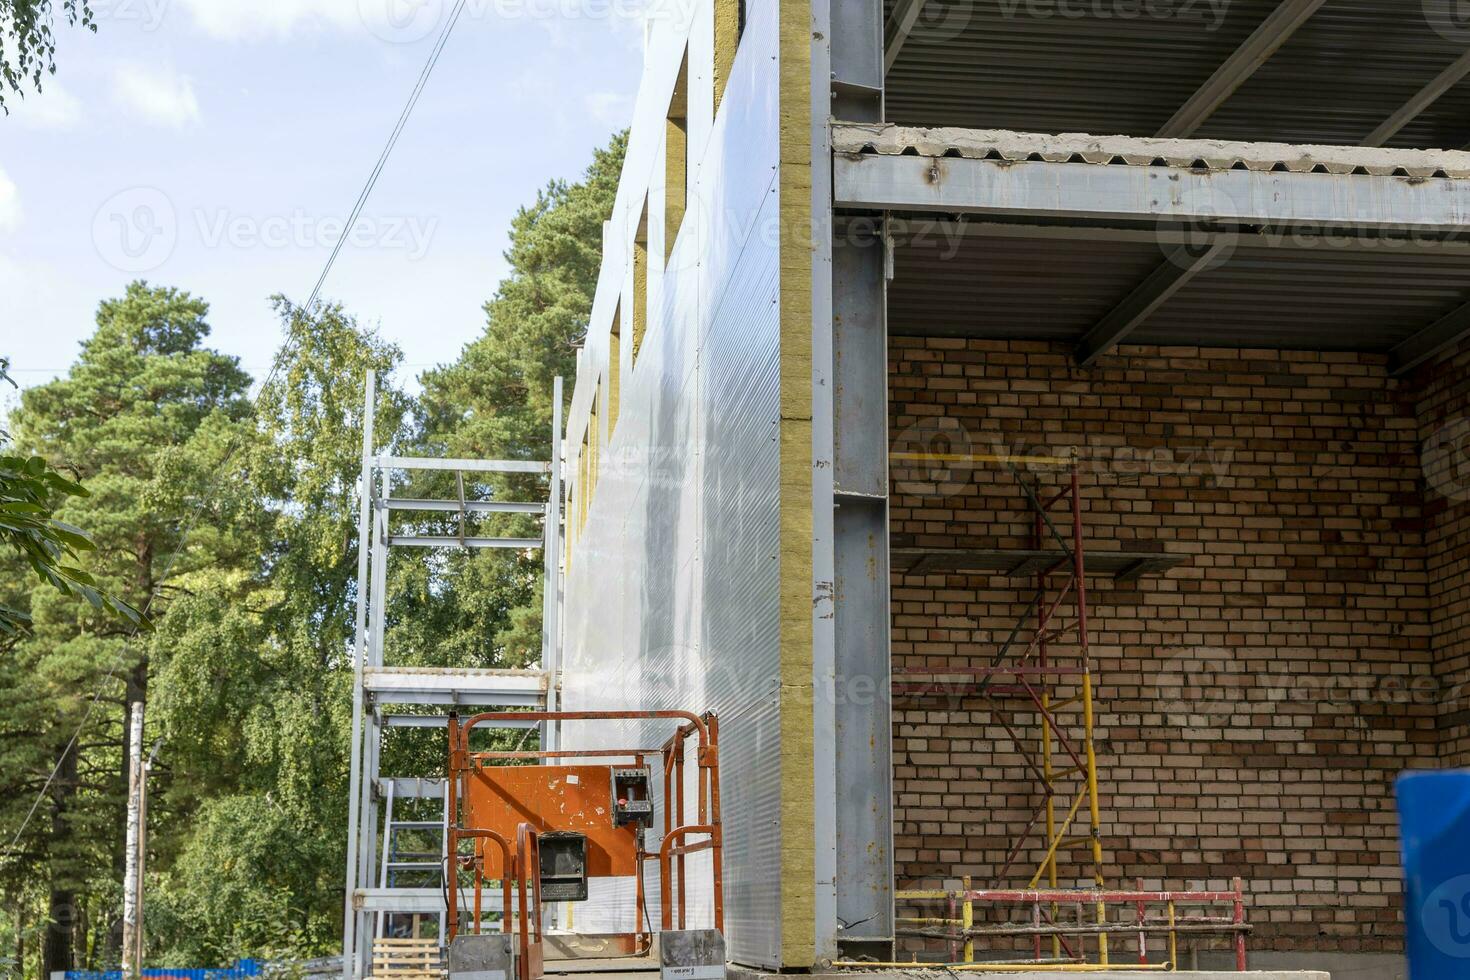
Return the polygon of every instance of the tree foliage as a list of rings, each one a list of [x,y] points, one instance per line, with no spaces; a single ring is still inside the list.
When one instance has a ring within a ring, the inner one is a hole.
[[[89,0],[0,0],[0,109],[7,112],[5,98],[7,92],[23,94],[26,85],[41,91],[44,75],[55,73],[55,15],[58,10],[68,25],[80,24],[95,33],[96,24]]]
[[[95,551],[95,545],[85,531],[58,519],[55,513],[65,497],[88,497],[88,492],[81,484],[65,478],[42,458],[0,454],[0,543],[21,557],[35,575],[62,592],[88,602],[95,610],[107,612],[142,629],[151,625],[140,611],[98,587],[96,580],[76,564],[79,552]],[[0,603],[0,644],[7,645],[30,627],[30,616],[26,611]],[[0,357],[0,382],[9,382],[8,360]],[[9,433],[0,428],[0,449],[9,441]]]
[[[426,374],[418,414],[391,378],[401,353],[336,305],[303,310],[276,298],[284,343],[269,380],[251,402],[252,379],[208,344],[207,305],[186,293],[139,283],[99,307],[97,328],[66,377],[26,391],[15,420],[16,441],[26,455],[71,466],[92,495],[60,498],[56,518],[92,530],[91,572],[101,586],[136,604],[154,595],[156,632],[138,639],[8,572],[21,563],[0,554],[0,601],[31,612],[35,627],[0,664],[0,848],[9,844],[39,793],[43,805],[13,848],[0,853],[0,946],[45,969],[115,964],[120,899],[125,711],[133,700],[148,703],[146,740],[164,744],[150,782],[147,932],[150,966],[216,965],[244,956],[322,956],[339,951],[345,843],[363,377],[372,368],[381,378],[374,427],[380,452],[549,459],[552,378],[571,375],[595,290],[602,225],[610,212],[624,145],[621,136],[597,156],[581,183],[553,183],[515,218],[508,255],[513,270],[486,306],[487,331],[452,364]],[[387,653],[390,663],[501,667],[533,665],[540,653],[540,555],[491,551],[396,555],[389,569]],[[384,748],[384,771],[430,775],[443,765],[442,731],[391,731]],[[533,538],[541,533],[533,516],[490,514],[475,533]],[[500,479],[474,492],[535,500],[545,481],[531,476]],[[403,495],[452,495],[443,474],[421,474],[393,491]],[[453,533],[431,514],[424,530]]]

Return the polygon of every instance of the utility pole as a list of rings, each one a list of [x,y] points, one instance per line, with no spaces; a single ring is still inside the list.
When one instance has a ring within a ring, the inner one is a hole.
[[[128,980],[138,980],[141,976],[141,955],[142,834],[144,771],[142,749],[144,704],[140,701],[132,703],[130,722],[129,790],[126,827],[122,957],[123,975]]]

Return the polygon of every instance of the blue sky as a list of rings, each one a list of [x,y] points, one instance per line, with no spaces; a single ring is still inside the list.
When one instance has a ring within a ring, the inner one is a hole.
[[[0,120],[0,347],[23,385],[39,383],[65,370],[94,323],[96,305],[137,277],[185,289],[211,302],[215,343],[260,377],[280,337],[267,298],[277,291],[304,302],[427,55],[451,0],[93,0],[99,31],[59,30],[58,74]],[[612,132],[629,122],[642,62],[641,0],[470,0],[413,117],[323,292],[403,347],[409,374],[450,359],[484,327],[481,307],[507,269],[502,256],[510,218],[549,178],[577,176]]]

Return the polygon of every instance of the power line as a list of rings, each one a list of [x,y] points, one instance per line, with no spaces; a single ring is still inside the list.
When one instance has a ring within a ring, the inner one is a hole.
[[[352,228],[356,223],[421,96],[462,13],[467,0],[457,0],[428,57],[387,141],[357,198],[344,230],[329,256],[305,304],[296,308],[310,314]],[[135,625],[125,640],[123,649],[104,675],[77,728],[60,755],[6,851],[13,855],[19,842],[60,771],[67,756],[73,751],[109,684],[114,681],[128,648],[137,635],[139,626]],[[190,515],[158,581],[166,581],[206,505],[214,499],[223,483],[238,446],[238,442],[232,444],[217,469],[216,479]],[[277,356],[253,403],[257,412],[267,390],[276,378],[286,357],[292,352],[289,338]],[[158,595],[157,591],[149,595],[142,611],[146,617]]]

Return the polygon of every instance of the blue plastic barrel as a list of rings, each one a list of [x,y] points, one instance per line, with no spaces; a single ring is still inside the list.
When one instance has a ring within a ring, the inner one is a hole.
[[[1407,772],[1397,780],[1396,795],[1400,818],[1403,865],[1406,882],[1405,916],[1411,980],[1460,980],[1470,976],[1470,770]]]

